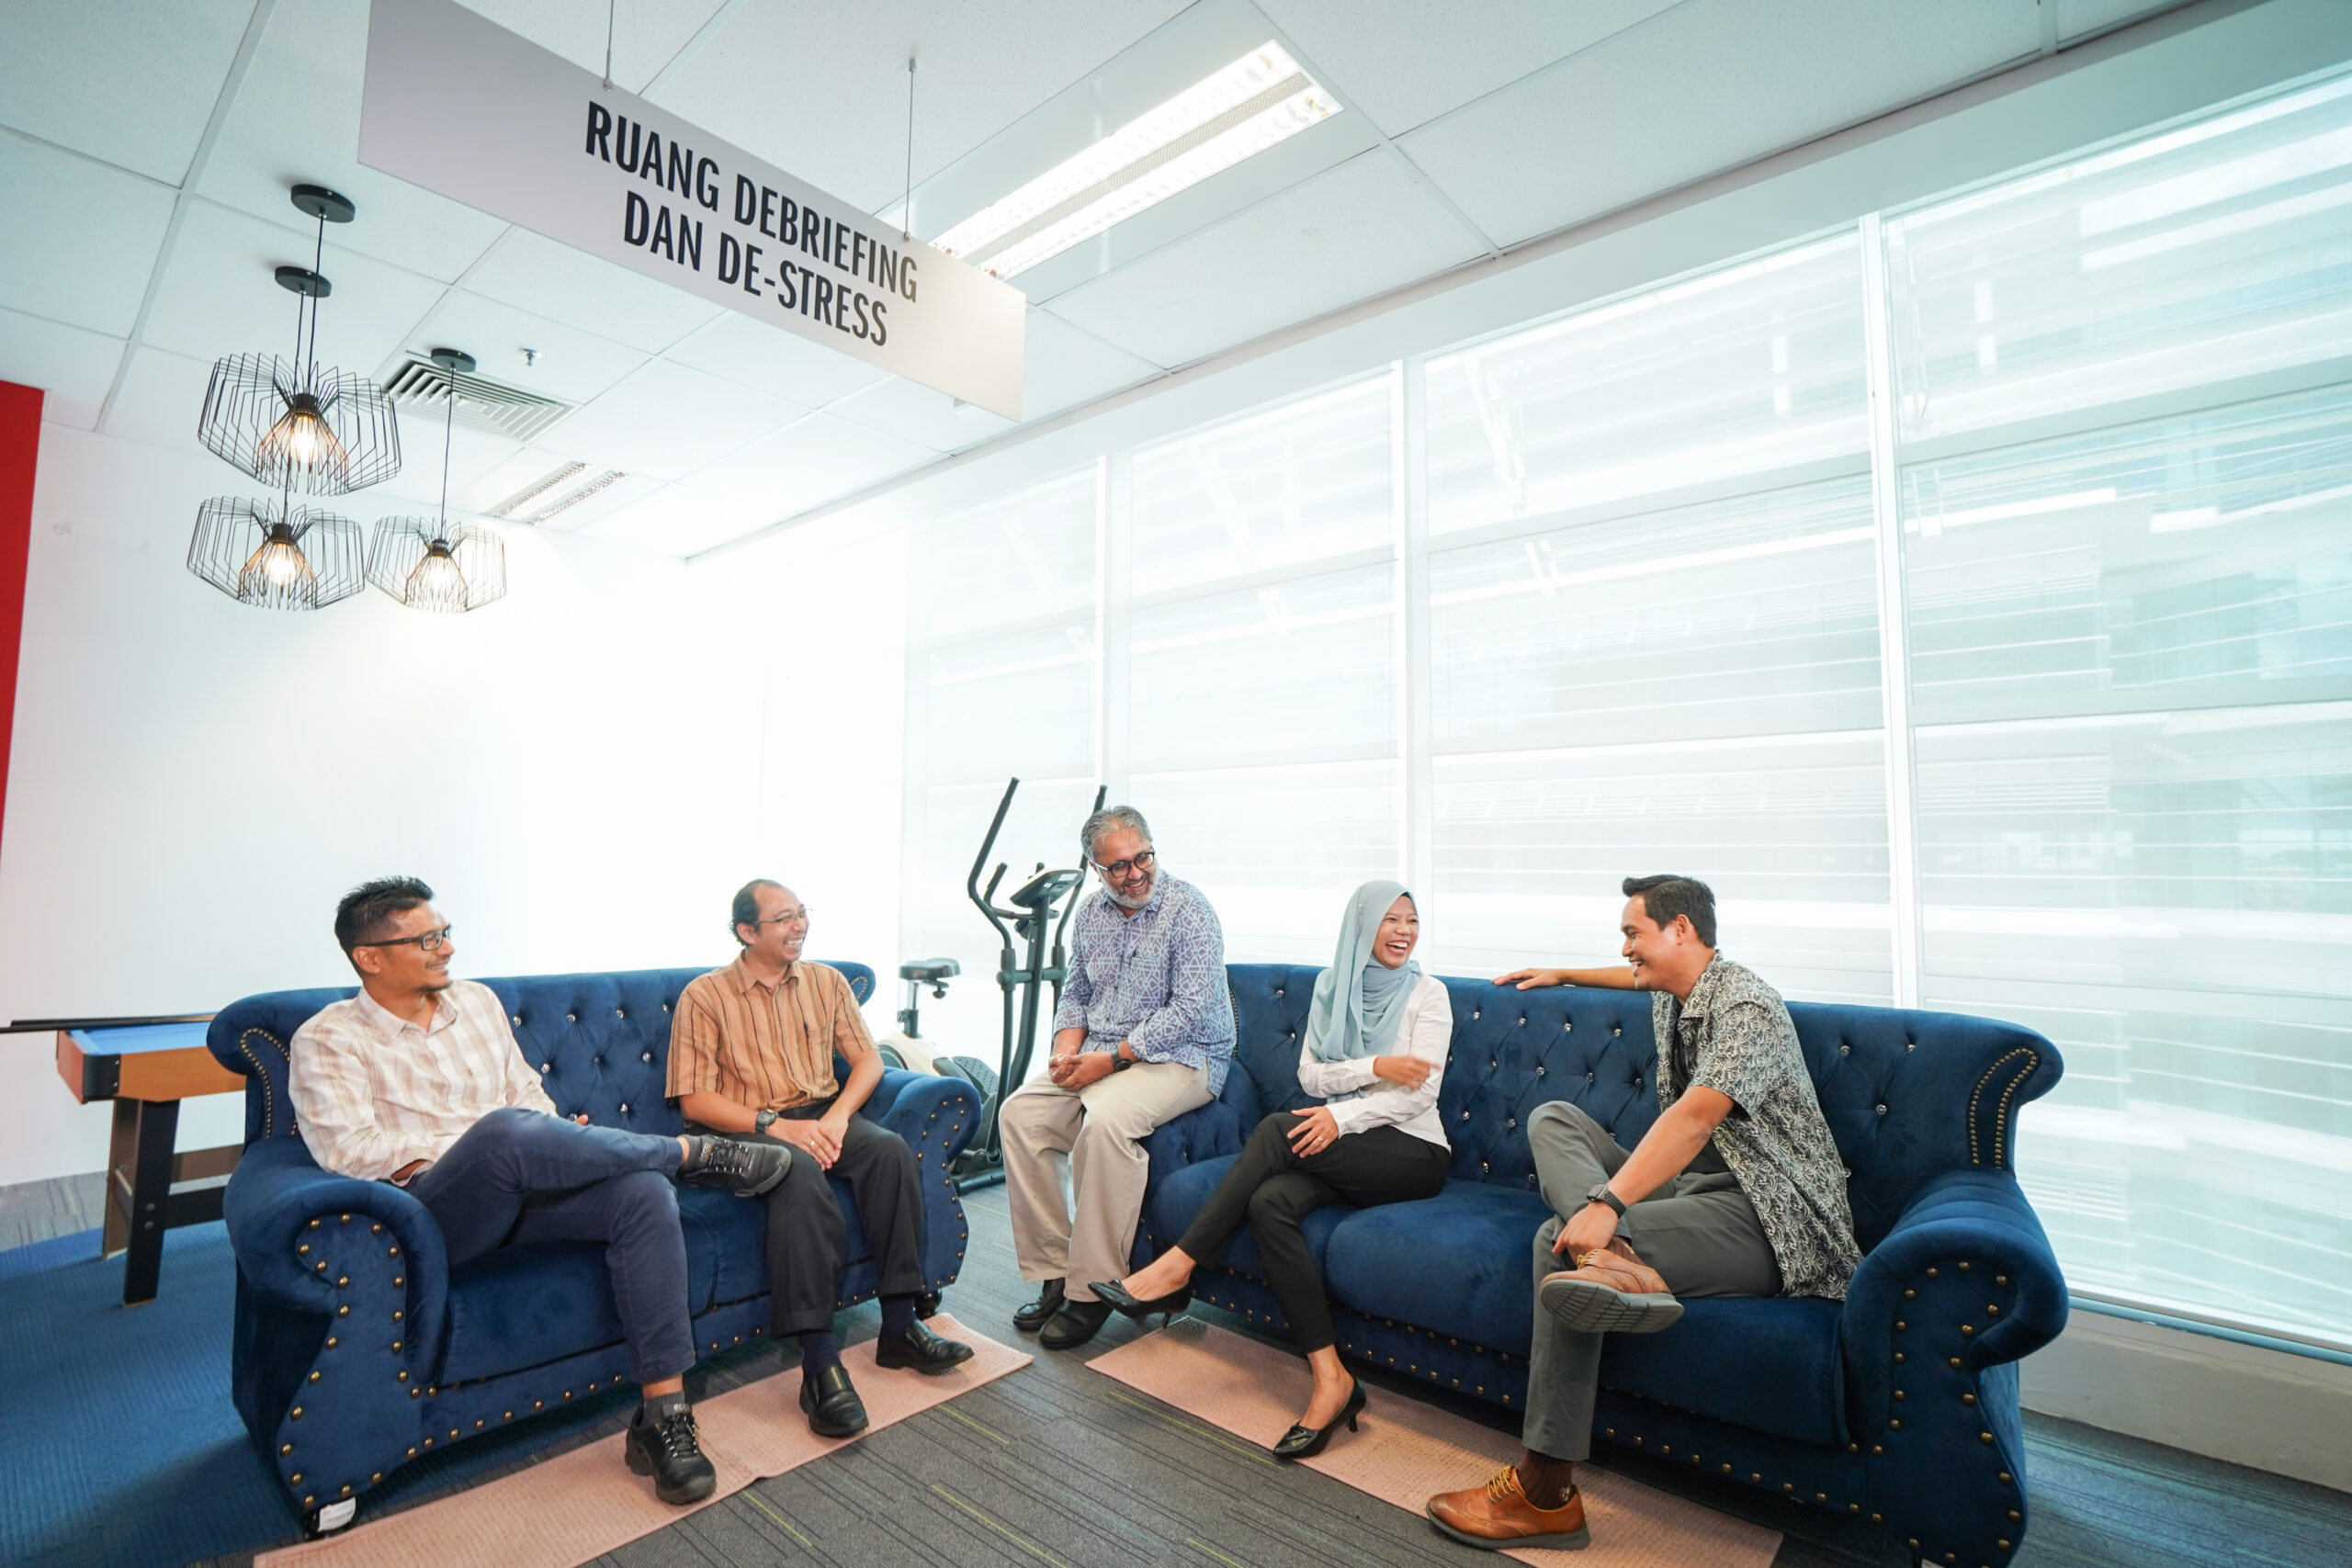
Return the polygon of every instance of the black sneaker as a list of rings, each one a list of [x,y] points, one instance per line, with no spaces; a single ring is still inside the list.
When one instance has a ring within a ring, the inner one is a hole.
[[[707,1134],[688,1137],[690,1151],[679,1168],[678,1179],[693,1184],[725,1188],[741,1199],[761,1196],[777,1186],[790,1170],[791,1156],[789,1146],[773,1141],[752,1142]]]
[[[869,1417],[845,1368],[836,1361],[810,1377],[804,1376],[798,1399],[812,1432],[827,1438],[849,1438],[866,1428]]]
[[[657,1496],[665,1503],[678,1506],[707,1497],[716,1488],[715,1468],[699,1448],[695,1421],[690,1409],[681,1407],[662,1419],[648,1422],[641,1408],[628,1430],[625,1451],[628,1466],[635,1473],[653,1476]]]
[[[968,1345],[936,1335],[918,1320],[905,1336],[883,1336],[875,1342],[876,1365],[885,1369],[910,1368],[927,1376],[936,1376],[972,1358],[973,1350]]]

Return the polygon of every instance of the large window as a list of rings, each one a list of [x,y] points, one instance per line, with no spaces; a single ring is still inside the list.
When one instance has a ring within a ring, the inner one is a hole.
[[[2060,1043],[2067,1077],[2027,1114],[2018,1169],[2080,1293],[2352,1345],[2352,81],[2307,87],[1486,340],[1144,448],[922,531],[916,554],[907,904],[911,946],[978,946],[960,879],[1006,773],[1034,778],[1055,862],[1098,781],[1151,815],[1168,863],[1217,901],[1235,959],[1324,959],[1345,890],[1371,875],[1397,875],[1422,897],[1430,964],[1452,974],[1610,957],[1620,876],[1670,868],[1709,878],[1722,894],[1725,948],[1798,998],[1921,1005],[2015,1019]]]

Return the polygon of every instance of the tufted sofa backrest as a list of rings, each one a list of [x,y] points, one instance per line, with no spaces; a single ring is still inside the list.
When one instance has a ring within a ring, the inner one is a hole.
[[[1919,1183],[1939,1169],[2010,1164],[2017,1107],[2055,1085],[2062,1068],[2057,1052],[2040,1034],[1997,1021],[1915,1010],[1799,1003],[1789,1007],[1826,1122],[1847,1165],[1858,1237],[1866,1248],[1885,1235]],[[1535,1179],[1524,1129],[1530,1112],[1549,1100],[1571,1100],[1631,1149],[1657,1119],[1656,1050],[1648,994],[1567,987],[1521,992],[1482,980],[1447,977],[1454,1030],[1438,1108],[1453,1151],[1453,1177],[1535,1189]],[[1221,1096],[1250,1126],[1265,1114],[1316,1103],[1296,1083],[1299,1045],[1317,967],[1288,964],[1238,964],[1227,967],[1238,1027],[1235,1067]]]
[[[672,1010],[682,989],[707,969],[694,967],[492,978],[482,981],[501,998],[524,1056],[539,1069],[548,1094],[563,1115],[586,1112],[594,1123],[645,1133],[675,1134],[682,1119],[664,1096]],[[288,1044],[296,1030],[324,1006],[356,994],[353,987],[279,992],[246,998],[220,1011],[208,1030],[208,1047],[220,1062],[248,1077],[245,1143],[297,1133],[287,1089]],[[861,1004],[874,991],[875,973],[863,964],[825,961],[844,975]]]

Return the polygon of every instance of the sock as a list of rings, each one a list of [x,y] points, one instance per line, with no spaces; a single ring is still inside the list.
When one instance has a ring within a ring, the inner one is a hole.
[[[840,1361],[840,1350],[835,1336],[829,1330],[802,1331],[797,1337],[802,1360],[804,1378],[812,1377],[826,1368]]]
[[[638,1416],[638,1425],[655,1424],[689,1408],[689,1402],[682,1391],[645,1397]]]
[[[1532,1506],[1548,1510],[1563,1506],[1567,1493],[1573,1489],[1573,1462],[1541,1454],[1528,1449],[1517,1469],[1521,1490]]]
[[[881,1297],[881,1335],[886,1337],[903,1337],[911,1331],[916,1322],[916,1297],[910,1294]]]

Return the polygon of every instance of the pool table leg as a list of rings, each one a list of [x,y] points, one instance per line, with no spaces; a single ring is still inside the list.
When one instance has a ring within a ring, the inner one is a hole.
[[[114,1235],[115,1201],[125,1209],[125,1270],[123,1302],[126,1306],[144,1304],[157,1294],[164,1237],[170,1223],[174,1150],[179,1105],[177,1101],[117,1101],[117,1165],[111,1169],[107,1236]],[[127,1121],[130,1132],[129,1149],[121,1148]]]

